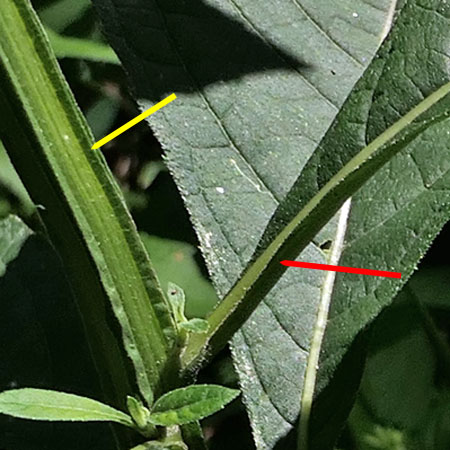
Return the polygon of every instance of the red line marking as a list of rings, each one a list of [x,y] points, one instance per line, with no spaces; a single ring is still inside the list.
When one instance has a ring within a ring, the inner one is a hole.
[[[304,268],[311,269],[315,269],[338,272],[359,274],[364,275],[378,276],[385,277],[401,279],[401,272],[395,272],[379,270],[374,270],[361,268],[357,268],[342,266],[323,264],[293,261],[285,260],[280,263],[285,266]]]

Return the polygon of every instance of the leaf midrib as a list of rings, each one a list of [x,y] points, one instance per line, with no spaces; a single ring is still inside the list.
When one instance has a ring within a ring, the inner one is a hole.
[[[298,433],[298,450],[308,450],[309,442],[309,435],[308,430],[315,389],[320,353],[325,332],[330,305],[337,273],[329,270],[326,274],[321,291],[316,318],[312,332],[310,350],[308,354],[300,404],[300,409]],[[349,198],[340,209],[338,221],[332,246],[327,261],[328,264],[337,265],[344,249],[344,241],[347,228],[351,205],[351,199]]]
[[[235,328],[235,324],[230,323],[230,319],[242,304],[248,293],[270,267],[277,267],[274,258],[306,220],[310,220],[311,214],[316,213],[323,205],[323,201],[334,194],[336,190],[342,189],[342,183],[351,181],[352,177],[359,174],[360,170],[376,166],[371,165],[371,160],[377,156],[384,165],[388,156],[391,157],[400,149],[395,147],[397,135],[431,107],[438,102],[450,92],[450,82],[438,89],[387,129],[359,152],[333,176],[329,180],[282,230],[260,255],[249,267],[222,302],[218,305],[209,318],[210,326],[210,332],[200,337],[196,336],[191,339],[183,356],[185,367],[189,367],[203,352],[219,331],[226,332],[226,327]],[[435,121],[439,122],[444,120],[448,117],[449,111],[442,115],[421,123],[420,132]],[[217,342],[217,349],[222,344]],[[416,135],[413,129],[412,136]]]

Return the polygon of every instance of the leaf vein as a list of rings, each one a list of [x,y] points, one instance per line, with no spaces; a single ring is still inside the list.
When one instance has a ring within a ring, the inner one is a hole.
[[[325,94],[314,84],[307,78],[301,72],[298,67],[295,66],[283,56],[275,46],[262,34],[244,12],[240,6],[233,0],[229,0],[235,7],[241,16],[251,28],[258,36],[261,39],[271,48],[273,49],[276,54],[296,72],[309,87],[310,87],[331,106],[336,110],[338,110],[338,106]]]
[[[270,312],[279,325],[283,332],[285,332],[296,346],[302,351],[306,354],[308,354],[309,350],[307,349],[295,339],[294,338],[290,333],[284,324],[275,312],[272,306],[268,303],[267,302],[267,297],[263,298],[263,302],[267,307]]]
[[[315,27],[324,37],[328,39],[331,43],[348,56],[360,67],[364,67],[364,65],[354,56],[347,50],[327,32],[297,0],[292,0],[293,3],[303,14]]]
[[[294,424],[286,418],[284,414],[274,402],[271,397],[269,392],[263,381],[263,377],[260,376],[259,370],[258,366],[255,361],[252,348],[248,342],[247,338],[245,334],[244,330],[241,330],[241,334],[247,348],[247,352],[251,360],[255,373],[263,391],[266,395],[270,403],[277,412],[282,419],[289,425],[294,426]]]

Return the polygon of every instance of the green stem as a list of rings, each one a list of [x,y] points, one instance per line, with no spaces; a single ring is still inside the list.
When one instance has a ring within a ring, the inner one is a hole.
[[[40,214],[54,245],[62,258],[70,281],[74,289],[92,351],[110,403],[124,406],[126,393],[131,393],[133,385],[127,367],[128,360],[112,330],[120,329],[126,352],[134,365],[137,381],[143,397],[151,398],[151,390],[161,390],[164,371],[171,362],[170,358],[174,335],[174,326],[164,297],[119,189],[100,152],[91,150],[93,139],[84,118],[78,108],[60,70],[41,25],[28,0],[3,0],[0,10],[0,109],[1,113],[0,134],[11,159],[34,202],[40,206]]]
[[[286,267],[280,264],[282,260],[296,258],[318,232],[331,218],[348,198],[355,192],[388,161],[425,129],[431,125],[447,118],[448,112],[432,119],[410,125],[421,115],[427,111],[450,92],[450,83],[447,83],[425,99],[368,145],[339,170],[301,210],[267,247],[249,266],[241,278],[212,313],[208,320],[210,327],[206,334],[191,337],[182,356],[182,366],[186,372],[196,371],[206,360],[205,356],[212,357],[226,344],[247,319],[285,271]]]

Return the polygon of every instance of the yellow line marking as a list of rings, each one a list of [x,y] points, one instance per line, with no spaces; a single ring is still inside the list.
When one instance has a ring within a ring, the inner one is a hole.
[[[138,123],[165,106],[169,103],[176,99],[176,94],[172,94],[166,98],[128,122],[114,131],[95,143],[91,148],[96,149],[102,146]]]

